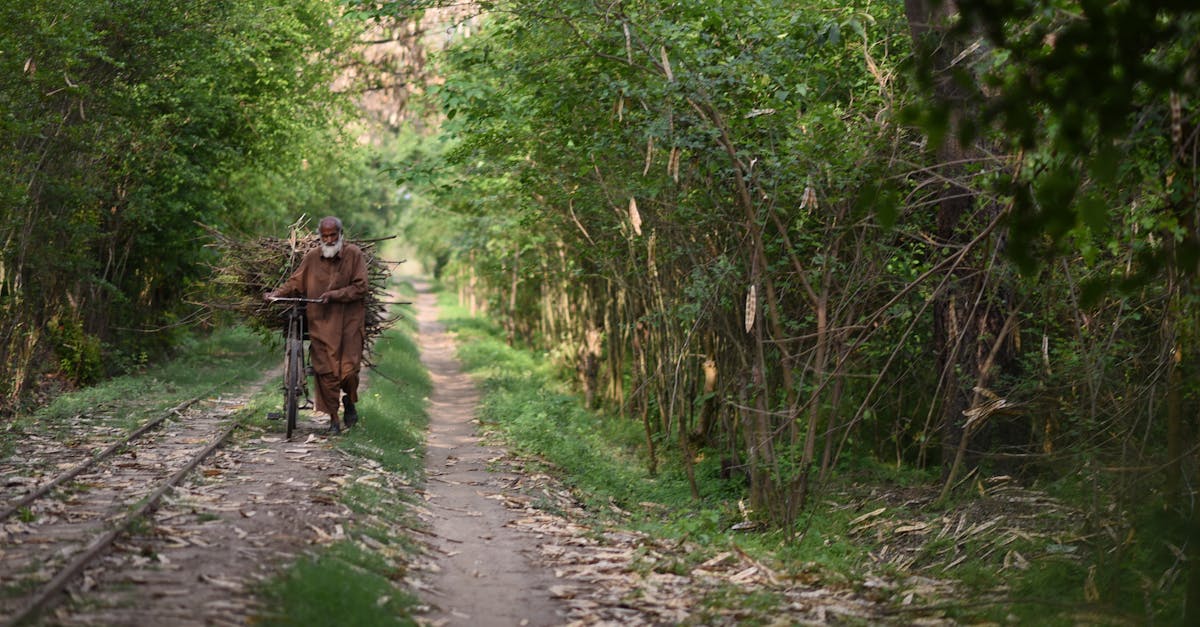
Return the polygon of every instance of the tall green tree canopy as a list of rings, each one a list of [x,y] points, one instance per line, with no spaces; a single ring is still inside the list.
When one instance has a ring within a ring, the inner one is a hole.
[[[184,3],[56,0],[31,4],[7,3],[0,10],[0,198],[0,351],[7,355],[0,391],[5,402],[15,400],[33,373],[32,364],[52,349],[81,380],[96,376],[122,355],[170,337],[136,332],[169,323],[181,307],[189,283],[203,274],[204,251],[197,222],[248,230],[287,223],[300,213],[324,205],[321,181],[311,174],[334,168],[344,152],[345,100],[330,89],[351,35],[331,4],[320,0],[208,0]],[[101,341],[112,349],[100,360]]]

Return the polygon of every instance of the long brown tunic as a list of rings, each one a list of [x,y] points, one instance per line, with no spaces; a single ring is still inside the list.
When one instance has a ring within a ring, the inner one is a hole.
[[[339,255],[331,259],[322,258],[319,247],[309,251],[291,277],[274,293],[278,296],[302,296],[315,299],[327,294],[329,302],[325,304],[311,303],[306,306],[311,346],[311,362],[316,375],[316,408],[334,418],[338,415],[340,392],[345,391],[352,402],[357,402],[358,375],[361,365],[365,327],[365,306],[363,300],[369,290],[366,261],[360,248],[346,242]]]

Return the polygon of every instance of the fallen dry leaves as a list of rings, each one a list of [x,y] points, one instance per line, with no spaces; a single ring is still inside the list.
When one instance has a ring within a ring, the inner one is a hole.
[[[562,583],[550,587],[550,594],[566,605],[569,625],[735,624],[756,620],[768,624],[824,624],[830,622],[937,624],[945,622],[937,612],[917,612],[900,620],[887,614],[891,599],[941,599],[953,592],[953,585],[927,577],[911,577],[898,582],[868,576],[859,590],[845,584],[823,581],[814,568],[790,568],[787,572],[760,561],[735,546],[717,552],[690,542],[671,543],[628,529],[604,527],[549,476],[526,471],[510,490],[494,496],[518,515],[509,525],[537,537],[541,559]],[[745,603],[751,596],[760,600],[766,595],[770,602]],[[538,506],[553,503],[554,514]],[[520,465],[520,460],[509,458],[505,462]],[[710,555],[696,564],[696,555]]]
[[[1001,476],[977,481],[978,498],[950,511],[930,514],[921,509],[934,498],[933,493],[900,500],[895,493],[882,493],[872,501],[888,503],[853,519],[850,525],[852,538],[870,541],[879,547],[870,554],[877,563],[889,565],[901,571],[930,576],[947,576],[957,567],[966,563],[995,563],[998,570],[1027,569],[1030,559],[1052,553],[1069,556],[1075,550],[1072,543],[1078,539],[1069,520],[1078,519],[1078,513],[1046,495],[1023,488],[1009,477]],[[1019,547],[1039,547],[1036,554],[1024,555]],[[865,500],[849,500],[856,506],[866,508]]]

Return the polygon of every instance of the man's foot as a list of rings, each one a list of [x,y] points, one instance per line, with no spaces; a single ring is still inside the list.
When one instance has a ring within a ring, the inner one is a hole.
[[[339,435],[341,432],[341,427],[337,418],[333,417],[330,424],[329,433],[332,435]]]
[[[345,423],[347,427],[352,427],[358,422],[358,416],[353,402],[349,401],[349,397],[344,397],[343,402],[345,408],[344,415]]]

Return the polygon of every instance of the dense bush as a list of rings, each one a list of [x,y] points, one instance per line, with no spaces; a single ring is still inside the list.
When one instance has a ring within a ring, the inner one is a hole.
[[[301,213],[328,210],[327,185],[316,173],[336,172],[348,145],[341,137],[345,99],[329,89],[350,36],[329,3],[317,0],[215,1],[191,3],[56,0],[37,3],[7,3],[0,10],[0,149],[0,320],[0,411],[11,408],[45,365],[47,353],[80,383],[105,374],[105,366],[134,363],[130,356],[169,347],[177,336],[169,331],[188,312],[187,293],[203,272],[206,252],[198,222],[251,231],[288,224]],[[64,339],[63,331],[45,335],[50,321],[77,339]],[[99,341],[107,348],[103,360],[94,352]]]
[[[1175,521],[1173,533],[1122,555],[1149,555],[1189,544],[1195,477],[1197,299],[1196,151],[1200,114],[1196,68],[1197,11],[1177,3],[977,2],[774,2],[719,0],[701,3],[492,2],[480,33],[451,47],[443,57],[444,143],[421,154],[443,159],[450,173],[423,189],[433,210],[413,219],[414,232],[470,305],[491,309],[512,341],[531,342],[574,374],[588,401],[641,423],[650,470],[669,456],[702,482],[691,461],[718,456],[726,470],[750,475],[749,499],[758,516],[789,525],[841,455],[942,470],[941,502],[973,471],[1013,474],[1027,481],[1089,490],[1081,505],[1131,538],[1142,523],[1112,512],[1154,510]],[[1169,581],[1181,562],[1158,560],[1135,565],[1146,581]]]

